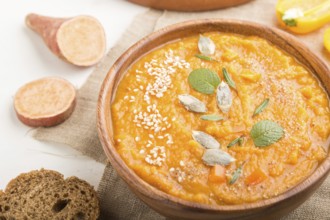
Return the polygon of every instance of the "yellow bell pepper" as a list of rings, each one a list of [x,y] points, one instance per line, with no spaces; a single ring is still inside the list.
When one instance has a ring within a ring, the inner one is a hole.
[[[324,36],[324,45],[326,49],[330,52],[330,28],[329,28],[327,29],[326,30]]]
[[[318,29],[324,25],[330,22],[330,0],[278,0],[276,7],[276,14],[279,21],[282,25],[291,31],[298,34],[303,34],[311,32]]]

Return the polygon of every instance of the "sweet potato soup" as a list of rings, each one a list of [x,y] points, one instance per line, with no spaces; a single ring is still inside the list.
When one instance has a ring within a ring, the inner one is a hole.
[[[115,146],[122,158],[131,169],[144,180],[155,187],[171,195],[187,200],[205,204],[217,204],[222,205],[247,203],[273,197],[296,185],[310,175],[318,165],[328,154],[330,127],[330,116],[328,95],[311,72],[289,55],[265,40],[254,36],[249,37],[224,33],[212,32],[185,38],[165,45],[144,56],[131,66],[119,84],[112,106],[112,114]]]

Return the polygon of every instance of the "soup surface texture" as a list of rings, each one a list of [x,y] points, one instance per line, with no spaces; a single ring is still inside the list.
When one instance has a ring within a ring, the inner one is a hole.
[[[165,45],[145,55],[130,67],[119,85],[111,108],[113,122],[115,147],[122,158],[131,169],[144,180],[155,187],[171,195],[187,200],[205,204],[217,204],[222,205],[247,203],[272,197],[284,192],[306,178],[328,154],[330,123],[329,101],[326,93],[312,73],[292,57],[267,41],[256,36],[243,36],[225,33],[211,32],[202,35],[211,39],[215,45],[215,52],[203,59],[195,56],[200,53],[198,45],[200,36],[192,36]],[[212,70],[222,81],[226,82],[223,72],[224,67],[237,87],[230,89],[232,96],[232,105],[227,113],[222,111],[217,105],[216,93],[204,94],[195,90],[188,81],[188,76],[192,71],[201,68]],[[192,137],[193,131],[201,131],[213,137],[221,144],[220,149],[230,155],[235,160],[226,165],[207,165],[202,159],[206,149]],[[265,147],[256,146],[250,132],[254,125],[263,120],[270,120],[283,128],[283,135],[279,140]],[[186,93],[206,104],[207,112],[199,113],[190,111],[179,101],[178,96]],[[268,103],[259,114],[253,116],[257,107],[269,98]],[[200,119],[202,115],[216,115],[217,121]]]

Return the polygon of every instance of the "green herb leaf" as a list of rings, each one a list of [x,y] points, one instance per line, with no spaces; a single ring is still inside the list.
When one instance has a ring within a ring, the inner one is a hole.
[[[242,145],[244,136],[241,136],[237,138],[230,142],[227,146],[227,148],[229,148],[237,144],[237,143],[241,146]]]
[[[243,137],[241,137],[238,141],[239,146],[241,146],[243,143]]]
[[[199,68],[201,69],[196,69],[194,70],[189,74],[188,81],[192,88],[201,93],[206,94],[213,94],[215,89],[219,84],[220,83],[220,79],[218,75],[216,73],[209,69],[203,68]]]
[[[204,115],[200,117],[202,120],[211,121],[218,121],[223,120],[223,117],[219,115]]]
[[[276,123],[272,121],[266,120],[262,120],[255,124],[252,128],[250,132],[250,135],[256,147],[265,147],[270,145],[276,142],[281,139],[284,134],[284,131],[282,127]]]
[[[284,22],[286,26],[293,27],[297,26],[297,19],[298,19],[304,16],[304,13],[302,9],[297,7],[293,7],[295,8],[291,8],[285,11],[281,18],[283,22]]]
[[[233,81],[231,77],[227,71],[226,68],[222,68],[223,75],[225,79],[229,86],[230,86],[235,89],[236,89],[236,85],[234,81]]]
[[[229,182],[230,185],[234,184],[238,179],[241,175],[242,173],[242,169],[244,165],[246,162],[245,160],[237,169],[233,172],[231,180]]]
[[[258,114],[262,112],[268,105],[269,101],[269,98],[266,99],[256,108],[252,117],[253,117]]]
[[[200,54],[195,54],[195,58],[196,57],[203,60],[209,61],[213,61],[218,62],[218,61],[210,57]]]
[[[297,21],[294,19],[282,19],[286,26],[292,27],[296,27],[297,25]]]

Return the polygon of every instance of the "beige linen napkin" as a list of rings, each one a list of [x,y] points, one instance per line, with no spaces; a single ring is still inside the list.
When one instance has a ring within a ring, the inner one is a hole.
[[[147,34],[162,27],[175,23],[183,21],[201,18],[225,18],[247,20],[265,24],[269,26],[276,26],[275,10],[274,9],[276,1],[272,0],[256,0],[247,4],[231,8],[209,12],[195,13],[164,12],[152,10],[136,17],[134,21],[121,38],[121,40],[111,49],[106,57],[96,68],[79,91],[77,106],[72,116],[65,122],[57,127],[49,128],[38,128],[34,134],[36,139],[63,143],[73,147],[100,162],[106,163],[106,158],[98,139],[96,127],[96,109],[98,93],[102,82],[109,69],[116,59],[131,45]],[[138,199],[134,195],[113,169],[110,164],[107,164],[101,181],[98,188],[100,199],[102,212],[101,219],[139,219],[144,220],[165,219],[149,208]],[[316,219],[321,220],[330,219],[330,176],[316,193],[305,203],[282,220],[291,220],[300,219],[305,220]],[[324,59],[329,65],[330,59],[323,48],[322,37],[323,29],[308,35],[299,36],[313,51]]]

